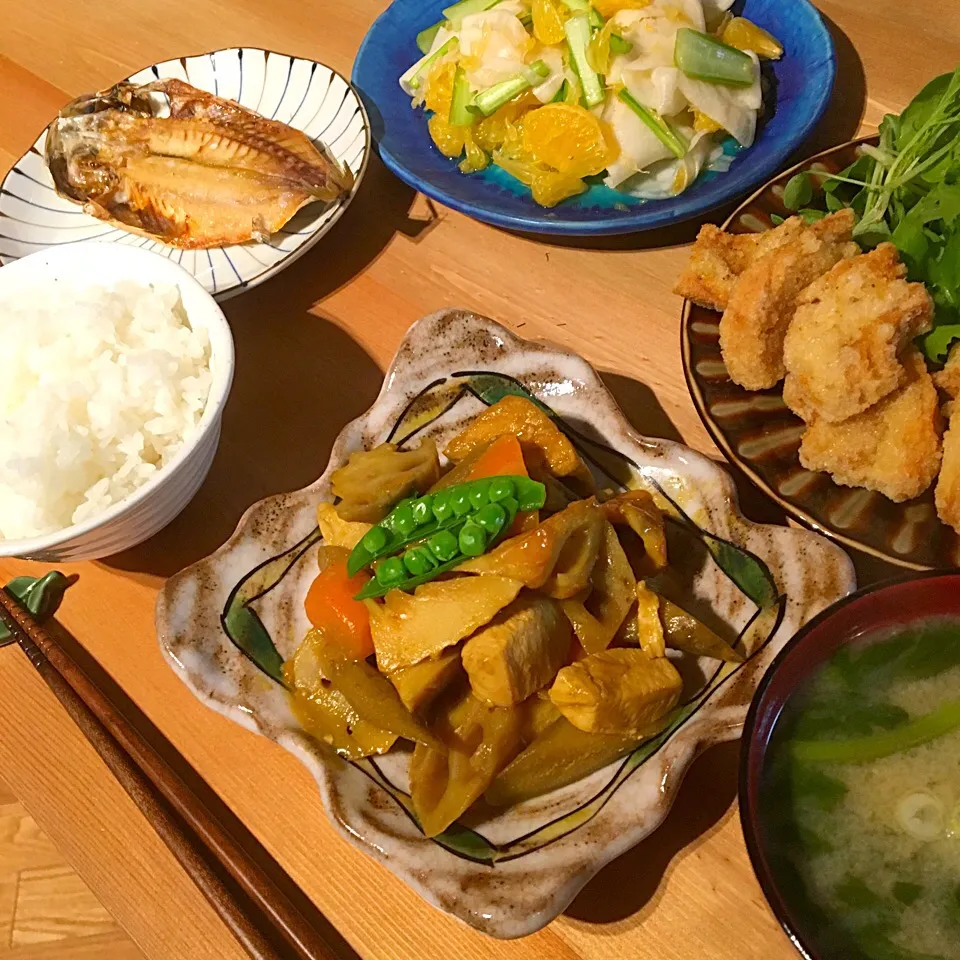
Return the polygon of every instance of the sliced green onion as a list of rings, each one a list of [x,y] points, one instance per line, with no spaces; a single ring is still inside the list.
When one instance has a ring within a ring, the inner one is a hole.
[[[564,28],[571,57],[582,87],[585,104],[589,108],[602,103],[605,97],[605,91],[599,76],[591,67],[587,58],[587,48],[591,39],[591,32],[587,17],[583,14],[577,14],[566,21]]]
[[[412,95],[419,88],[422,81],[431,66],[449,52],[457,42],[456,38],[452,37],[433,53],[423,57],[412,66],[399,80],[400,85],[407,93]]]
[[[443,21],[440,21],[418,33],[416,40],[417,45],[422,54],[428,55],[435,39],[440,30],[444,25]]]
[[[707,34],[687,28],[677,30],[674,55],[674,63],[686,76],[708,82],[734,86],[751,86],[755,79],[755,64],[751,57],[745,53]]]
[[[473,108],[488,116],[520,94],[536,85],[534,77],[544,80],[550,75],[550,67],[542,60],[538,60],[525,71],[498,83],[477,94],[474,98],[472,104]]]
[[[599,28],[603,26],[605,21],[598,11],[594,9],[589,0],[563,0],[563,3],[575,14],[586,14],[591,27]]]
[[[502,0],[459,0],[461,1],[446,8],[442,12],[444,18],[458,28],[466,16],[486,11],[491,8]]]
[[[657,137],[678,159],[684,157],[689,149],[689,144],[683,136],[677,131],[657,112],[649,109],[641,104],[624,88],[619,91],[618,98],[630,108]]]
[[[455,126],[472,126],[476,120],[476,114],[471,111],[472,91],[463,68],[457,65],[453,86],[453,91],[449,116],[450,123]]]
[[[814,762],[865,762],[879,759],[914,748],[960,728],[960,699],[944,703],[937,709],[892,729],[868,736],[849,740],[823,740],[795,741],[791,746],[791,752],[797,759]]]
[[[610,48],[613,54],[621,55],[629,53],[633,48],[633,44],[622,37],[615,33],[611,33],[610,38]]]

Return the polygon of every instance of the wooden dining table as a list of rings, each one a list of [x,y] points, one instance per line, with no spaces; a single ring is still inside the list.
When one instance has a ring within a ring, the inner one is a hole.
[[[166,665],[156,642],[153,605],[165,578],[212,551],[229,536],[245,508],[266,495],[307,485],[323,471],[337,431],[372,404],[389,360],[411,322],[443,306],[464,307],[497,319],[523,336],[557,342],[589,359],[640,432],[677,439],[720,459],[694,412],[679,358],[681,301],[670,292],[698,223],[599,241],[545,239],[506,233],[437,205],[402,184],[373,156],[358,197],[332,232],[290,269],[223,305],[236,337],[236,377],[213,470],[193,502],[169,527],[142,546],[105,560],[61,566],[75,577],[57,617],[267,848],[360,957],[372,960],[603,960],[789,960],[795,953],[767,907],[746,857],[736,805],[738,744],[715,746],[694,763],[668,820],[650,838],[600,872],[556,921],[532,937],[507,943],[487,938],[433,908],[383,867],[343,840],[327,820],[315,782],[294,756],[201,705]],[[85,0],[1,0],[0,10],[0,174],[13,165],[64,103],[80,93],[104,87],[151,63],[229,46],[258,46],[318,60],[349,76],[356,50],[387,0]],[[235,960],[243,952],[15,646],[0,651],[0,770],[10,787],[147,957],[164,960]],[[875,129],[886,111],[899,111],[929,79],[956,66],[960,42],[960,9],[953,0],[817,0],[837,46],[838,80],[828,112],[796,159]],[[786,522],[746,481],[739,481],[743,510],[756,521]],[[48,571],[44,564],[3,559],[0,580]],[[862,583],[896,572],[857,560]]]

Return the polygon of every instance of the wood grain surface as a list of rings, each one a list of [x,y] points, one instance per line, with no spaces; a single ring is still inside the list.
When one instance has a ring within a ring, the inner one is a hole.
[[[650,839],[602,871],[555,924],[529,939],[504,943],[487,939],[431,909],[389,873],[339,838],[324,817],[315,785],[293,756],[203,708],[164,665],[153,634],[153,606],[162,579],[221,544],[249,503],[270,493],[304,486],[322,472],[335,434],[374,400],[385,366],[410,322],[445,305],[486,313],[528,337],[549,339],[580,352],[598,368],[634,424],[647,434],[673,437],[716,456],[687,396],[679,360],[679,300],[669,293],[697,224],[600,242],[545,242],[489,228],[428,202],[394,179],[374,157],[357,200],[331,235],[278,278],[226,304],[237,346],[236,379],[213,472],[193,503],[170,527],[144,546],[104,562],[64,567],[80,579],[70,590],[58,619],[87,647],[264,843],[363,957],[378,960],[578,960],[787,960],[795,955],[766,908],[746,858],[735,808],[737,745],[714,748],[695,764],[668,820]],[[348,75],[357,45],[386,0],[176,0],[150,5],[139,0],[0,1],[0,171],[13,164],[63,102],[85,91],[103,87],[152,62],[232,45],[255,45],[318,59]],[[235,960],[241,952],[16,648],[0,650],[0,768],[15,793],[149,958]],[[839,82],[828,116],[802,151],[807,154],[875,128],[884,112],[902,108],[926,80],[955,66],[960,43],[960,10],[955,3],[930,0],[819,0],[839,48]],[[745,512],[755,519],[782,523],[777,511],[741,484]],[[0,578],[45,571],[41,565],[3,560]],[[862,580],[889,574],[881,566],[860,564]]]
[[[4,783],[0,780],[0,960],[91,960],[108,955],[113,960],[142,960],[142,954],[116,923],[83,880],[65,861],[62,855]]]

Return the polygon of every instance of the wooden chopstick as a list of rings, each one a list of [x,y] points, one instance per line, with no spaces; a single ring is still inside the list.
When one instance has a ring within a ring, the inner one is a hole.
[[[8,591],[0,591],[0,618],[65,708],[252,959],[267,960],[296,956],[304,960],[344,960],[357,955],[255,838],[218,799],[211,803],[212,791],[166,739],[81,647],[66,634],[58,643]]]

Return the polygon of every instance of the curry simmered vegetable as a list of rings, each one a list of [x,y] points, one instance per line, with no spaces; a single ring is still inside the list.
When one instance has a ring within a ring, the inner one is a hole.
[[[409,791],[425,835],[436,836],[478,802],[499,809],[563,787],[618,759],[663,729],[682,695],[683,679],[674,662],[686,655],[738,660],[742,655],[688,610],[658,595],[656,579],[669,566],[664,521],[650,493],[599,491],[572,443],[545,412],[526,399],[509,396],[473,419],[443,450],[445,467],[432,440],[406,451],[389,444],[355,454],[331,478],[337,502],[319,504],[318,519],[324,540],[319,552],[320,571],[305,600],[312,629],[284,669],[295,711],[304,728],[348,760],[412,746]]]

